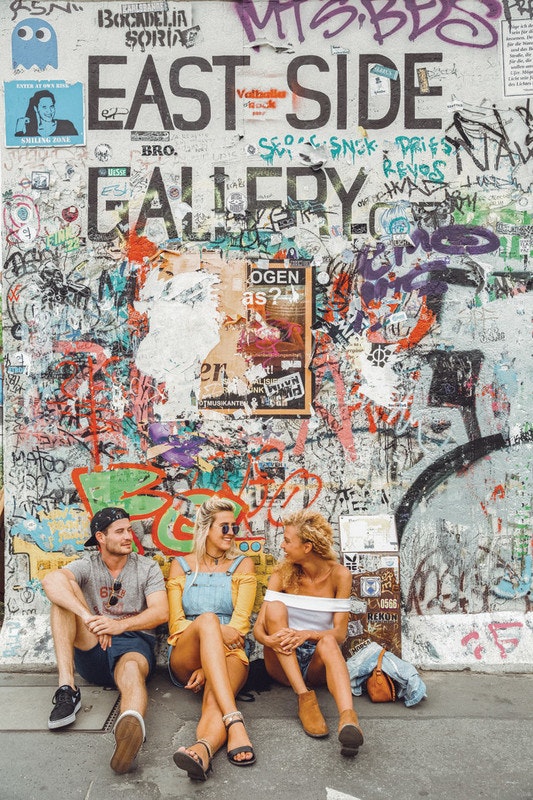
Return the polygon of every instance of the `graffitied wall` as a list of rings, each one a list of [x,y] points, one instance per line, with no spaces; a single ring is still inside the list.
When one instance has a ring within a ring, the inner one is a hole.
[[[325,513],[338,533],[340,515],[394,514],[400,546],[404,657],[425,668],[526,669],[533,667],[532,562],[532,281],[533,21],[528,4],[482,0],[411,2],[404,0],[199,0],[191,2],[25,2],[1,5],[4,138],[2,147],[6,541],[6,618],[0,641],[2,663],[53,662],[42,576],[81,552],[90,512],[108,504],[125,506],[135,519],[137,547],[166,565],[170,556],[189,547],[195,507],[211,492],[222,492],[235,499],[246,520],[241,544],[265,575],[279,553],[283,514],[309,505]]]

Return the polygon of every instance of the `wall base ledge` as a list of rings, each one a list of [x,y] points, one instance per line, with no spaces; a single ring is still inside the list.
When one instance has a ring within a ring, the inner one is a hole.
[[[404,616],[402,623],[402,658],[411,663],[418,669],[429,671],[463,671],[494,673],[533,673],[533,612],[495,612],[495,613]],[[0,671],[31,672],[53,672],[56,664],[48,613],[21,618],[15,615],[6,618],[0,634]],[[157,662],[162,665],[166,662],[165,636],[160,636]]]

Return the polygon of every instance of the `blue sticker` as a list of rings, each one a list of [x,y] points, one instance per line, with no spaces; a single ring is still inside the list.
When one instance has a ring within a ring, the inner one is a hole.
[[[370,70],[370,74],[371,73],[394,80],[398,79],[399,74],[397,70],[390,68],[384,66],[379,64],[375,64]]]
[[[5,95],[5,130],[7,147],[51,147],[81,145],[85,144],[84,122],[83,87],[81,83],[67,84],[63,81],[13,81],[4,83]]]
[[[46,21],[31,18],[23,20],[17,24],[12,33],[12,56],[13,70],[20,66],[30,69],[34,66],[42,70],[49,66],[58,69],[57,38],[54,28]]]

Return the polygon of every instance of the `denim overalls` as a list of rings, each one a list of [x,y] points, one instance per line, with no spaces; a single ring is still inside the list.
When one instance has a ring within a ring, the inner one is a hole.
[[[183,609],[187,620],[195,620],[199,615],[208,611],[216,613],[220,620],[221,624],[229,624],[233,613],[232,592],[231,588],[233,572],[245,557],[244,555],[234,559],[228,571],[211,573],[205,572],[199,572],[195,575],[183,557],[177,559],[186,575],[186,579],[182,597]]]

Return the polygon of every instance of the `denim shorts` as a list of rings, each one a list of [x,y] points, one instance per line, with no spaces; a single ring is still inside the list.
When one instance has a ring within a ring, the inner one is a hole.
[[[172,652],[173,646],[169,645],[167,653],[167,663],[168,673],[171,681],[176,687],[180,688],[184,688],[184,684],[178,681],[173,672],[170,665],[170,657]]]
[[[305,641],[302,645],[298,646],[295,651],[297,659],[302,675],[305,681],[309,666],[316,649],[316,642]]]
[[[129,652],[139,653],[145,657],[149,665],[149,678],[153,672],[156,664],[155,649],[155,637],[136,631],[129,631],[119,635],[113,635],[111,646],[103,651],[99,643],[86,652],[76,648],[74,650],[74,657],[75,667],[78,674],[90,683],[107,687],[115,688],[114,671],[116,663],[121,656]]]

